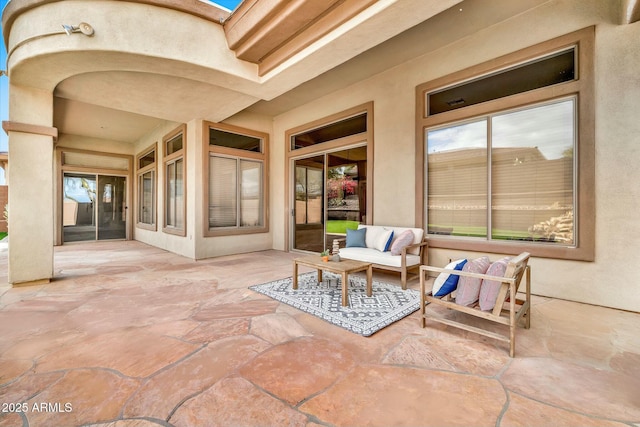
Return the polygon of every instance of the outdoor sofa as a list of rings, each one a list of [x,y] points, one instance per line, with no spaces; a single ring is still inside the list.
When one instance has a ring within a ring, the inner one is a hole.
[[[373,268],[398,272],[400,273],[402,289],[406,289],[408,271],[419,273],[420,265],[427,264],[428,254],[428,244],[424,236],[424,230],[420,228],[414,228],[373,225],[359,225],[357,230],[347,230],[346,238],[338,239],[341,244],[339,254],[341,258],[371,263]]]

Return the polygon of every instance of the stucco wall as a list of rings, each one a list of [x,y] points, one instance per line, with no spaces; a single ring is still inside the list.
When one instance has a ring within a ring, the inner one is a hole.
[[[173,122],[164,122],[164,124],[158,127],[134,144],[134,166],[132,190],[134,197],[133,207],[134,211],[132,216],[134,224],[133,239],[191,258],[195,258],[195,252],[193,240],[195,223],[189,216],[194,206],[194,202],[190,195],[193,190],[195,170],[191,170],[196,163],[193,157],[196,150],[189,133],[192,126],[188,126],[186,138],[186,161],[185,159],[187,188],[186,195],[187,210],[186,225],[186,237],[163,232],[164,216],[164,183],[165,175],[162,155],[163,151],[162,142],[163,137],[181,125]],[[154,144],[156,145],[156,230],[149,230],[137,227],[137,179],[135,163],[135,157]]]
[[[272,230],[273,217],[270,217],[269,231],[263,233],[229,236],[203,237],[203,232],[201,228],[197,238],[196,253],[196,259],[218,256],[271,249],[273,247]],[[242,113],[234,116],[223,123],[241,127],[269,134],[271,141],[272,129],[272,118],[250,113]],[[196,194],[200,201],[197,207],[197,213],[204,212],[202,207],[204,202],[201,185],[197,185]],[[197,160],[202,166],[203,147],[199,144],[198,156]],[[204,228],[204,222],[200,219],[202,214],[198,218],[200,226]],[[276,193],[279,191],[271,186],[271,192]],[[269,179],[273,176],[273,172],[268,170]],[[202,182],[202,174],[200,174],[198,182]],[[270,142],[269,148],[270,150],[272,145]]]
[[[640,191],[636,183],[640,180],[640,172],[636,166],[639,148],[640,79],[635,70],[640,69],[640,51],[636,48],[640,36],[640,24],[618,25],[618,2],[604,2],[597,0],[567,0],[549,2],[528,12],[457,41],[428,54],[274,118],[274,159],[284,159],[284,133],[288,129],[368,101],[374,101],[374,224],[410,225],[414,224],[415,152],[415,87],[419,84],[591,25],[596,25],[596,151],[596,251],[596,262],[579,262],[537,258],[531,261],[533,276],[533,292],[537,294],[638,311],[640,306],[640,288],[630,254],[640,253],[640,221],[635,217],[640,207]],[[274,247],[283,250],[286,219],[284,195],[273,193],[271,215],[282,220],[274,222]],[[478,255],[447,250],[430,250],[430,264],[443,265],[451,258]],[[272,188],[285,188],[284,161],[272,161]]]
[[[1,208],[0,215],[0,232],[8,232],[7,222],[4,216],[4,211],[5,207],[8,203],[8,185],[0,185],[0,210]]]
[[[157,141],[156,162],[156,194],[157,226],[155,231],[134,226],[134,239],[195,259],[247,252],[271,249],[273,245],[270,232],[235,236],[203,237],[203,180],[203,161],[204,151],[202,133],[202,120],[194,120],[187,123],[186,148],[186,179],[187,193],[186,236],[177,236],[161,231],[164,220],[164,181],[165,177],[162,154],[163,150],[162,141],[163,137],[177,127],[179,123],[167,122],[137,142],[134,149],[137,156]],[[235,116],[226,123],[271,134],[271,118],[246,113]],[[135,200],[137,200],[137,185],[134,171],[133,190]],[[137,202],[133,202],[134,209],[137,209]]]

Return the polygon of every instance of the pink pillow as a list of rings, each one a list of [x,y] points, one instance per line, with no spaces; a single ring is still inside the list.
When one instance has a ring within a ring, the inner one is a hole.
[[[456,303],[465,306],[470,306],[477,302],[479,298],[480,290],[482,279],[463,276],[460,277],[456,294]],[[484,256],[470,261],[466,263],[462,270],[464,272],[468,272],[480,274],[486,273],[491,263],[487,256]]]
[[[483,279],[480,290],[479,303],[481,310],[486,311],[492,310],[495,306],[498,294],[501,287],[502,283],[498,281]],[[500,277],[504,277],[505,272],[508,264],[512,257],[505,257],[491,264],[486,273],[488,275]]]
[[[398,235],[398,236],[393,242],[391,246],[390,251],[392,255],[400,255],[403,248],[413,243],[414,238],[414,234],[411,230],[407,230]]]

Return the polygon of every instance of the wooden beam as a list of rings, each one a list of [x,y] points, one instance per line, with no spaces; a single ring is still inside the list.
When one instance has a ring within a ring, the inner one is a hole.
[[[622,8],[622,24],[630,24],[636,22],[640,20],[640,0],[621,0]]]

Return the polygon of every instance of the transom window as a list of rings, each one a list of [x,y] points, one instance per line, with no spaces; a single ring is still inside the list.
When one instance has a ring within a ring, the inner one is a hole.
[[[213,128],[209,128],[209,140],[210,145],[254,152],[262,153],[262,145],[263,141],[261,138],[229,132]]]
[[[427,94],[428,114],[432,115],[489,101],[528,91],[574,80],[576,76],[575,69],[576,46],[556,53],[512,67],[459,84],[431,92]]]
[[[291,150],[294,150],[346,137],[367,132],[367,112],[350,117],[304,132],[297,134],[291,135]]]

